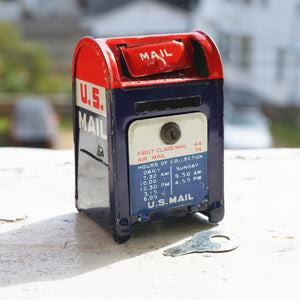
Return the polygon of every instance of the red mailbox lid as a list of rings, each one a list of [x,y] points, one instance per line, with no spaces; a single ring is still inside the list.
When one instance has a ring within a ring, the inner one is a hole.
[[[120,49],[121,51],[128,69],[132,77],[142,77],[157,74],[164,73],[186,69],[191,67],[191,61],[184,47],[184,43],[179,40],[169,40],[169,41],[145,44],[129,47],[124,46],[126,45],[120,45]]]
[[[222,65],[219,53],[214,43],[209,36],[202,32],[195,31],[187,33],[147,36],[95,39],[91,37],[84,37],[78,44],[75,50],[73,60],[73,80],[76,78],[82,80],[110,89],[161,84],[214,79],[223,77]]]

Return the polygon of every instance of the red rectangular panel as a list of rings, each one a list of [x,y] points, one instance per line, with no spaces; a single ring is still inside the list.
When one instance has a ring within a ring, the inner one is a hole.
[[[122,46],[120,48],[129,71],[132,77],[140,77],[169,72],[176,71],[184,69],[191,67],[191,61],[186,51],[182,42],[175,40],[170,41],[147,44],[136,46],[130,47],[126,47]]]

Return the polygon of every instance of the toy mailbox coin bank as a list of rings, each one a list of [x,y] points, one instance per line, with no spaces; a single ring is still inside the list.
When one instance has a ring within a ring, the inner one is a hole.
[[[202,32],[191,32],[182,34],[96,39],[87,36],[79,42],[76,48],[73,61],[73,105],[76,189],[75,194],[77,208],[105,227],[111,229],[116,241],[123,242],[130,238],[132,226],[136,223],[199,212],[207,216],[211,222],[219,222],[224,216],[223,181],[223,77],[221,61],[217,48],[209,36]]]

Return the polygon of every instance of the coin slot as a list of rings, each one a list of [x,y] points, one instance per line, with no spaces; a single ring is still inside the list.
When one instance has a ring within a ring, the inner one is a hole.
[[[196,96],[194,97],[180,98],[170,99],[156,100],[141,102],[137,102],[135,105],[135,109],[137,113],[142,113],[149,112],[160,111],[168,109],[175,109],[189,107],[196,107],[200,106],[201,103],[200,96]]]

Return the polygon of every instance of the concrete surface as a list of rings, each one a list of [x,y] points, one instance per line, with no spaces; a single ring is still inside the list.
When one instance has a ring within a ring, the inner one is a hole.
[[[225,151],[225,219],[216,227],[197,215],[136,226],[132,237],[126,244],[116,244],[108,233],[83,214],[77,213],[74,204],[74,180],[73,151],[1,148],[0,153],[0,299],[149,299],[159,297],[163,299],[280,299],[290,297],[296,299],[300,292],[300,188],[300,150],[275,149],[256,151]],[[214,229],[225,231],[238,237],[241,246],[232,252],[193,254],[177,257],[168,257],[161,255],[165,249],[183,242],[197,232]]]

